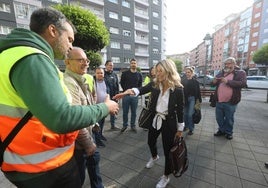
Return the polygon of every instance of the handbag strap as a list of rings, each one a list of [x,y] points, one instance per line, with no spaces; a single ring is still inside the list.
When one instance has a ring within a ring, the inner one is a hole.
[[[29,110],[24,116],[17,124],[12,130],[1,144],[0,147],[0,153],[3,153],[7,147],[17,134],[28,121],[33,115],[32,114]]]

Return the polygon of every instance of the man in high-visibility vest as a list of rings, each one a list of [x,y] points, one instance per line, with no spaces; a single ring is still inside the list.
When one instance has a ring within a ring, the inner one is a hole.
[[[95,123],[105,117],[110,113],[117,114],[119,109],[118,104],[112,101],[107,98],[104,103],[89,106],[71,105],[71,98],[66,87],[63,82],[63,75],[58,69],[54,62],[54,58],[59,59],[63,59],[72,48],[75,29],[62,13],[52,8],[41,8],[34,11],[31,16],[30,27],[31,31],[26,29],[14,29],[6,38],[0,39],[0,137],[2,142],[28,110],[34,115],[23,127],[4,151],[1,169],[9,180],[18,187],[33,188],[39,187],[46,188],[51,187],[80,188],[81,184],[76,163],[73,157],[74,143],[79,130]]]

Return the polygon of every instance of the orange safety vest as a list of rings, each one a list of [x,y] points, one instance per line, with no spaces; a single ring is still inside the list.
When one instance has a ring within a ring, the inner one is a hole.
[[[65,134],[58,134],[51,131],[38,119],[33,116],[14,138],[5,151],[3,157],[3,163],[1,167],[2,171],[13,171],[31,173],[35,173],[47,171],[58,167],[68,162],[73,155],[74,147],[74,142],[79,132],[77,131]],[[23,46],[18,46],[3,51],[0,55],[0,123],[0,134],[1,140],[4,140],[18,122],[28,110],[22,99],[17,94],[10,81],[9,77],[10,71],[17,61],[26,56],[33,54],[42,54],[50,59],[51,63],[57,68],[53,61],[43,52],[35,48]],[[64,84],[62,73],[58,69],[59,80],[66,95],[71,103],[71,99],[67,88]]]

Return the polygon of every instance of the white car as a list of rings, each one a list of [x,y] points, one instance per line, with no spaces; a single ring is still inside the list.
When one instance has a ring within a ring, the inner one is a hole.
[[[263,89],[268,89],[268,78],[265,76],[247,76],[247,86],[248,88]]]

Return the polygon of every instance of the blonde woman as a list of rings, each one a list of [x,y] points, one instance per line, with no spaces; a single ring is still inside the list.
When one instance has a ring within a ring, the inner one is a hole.
[[[135,88],[129,89],[122,93],[115,96],[116,100],[126,95],[142,95],[151,92],[151,99],[152,103],[148,108],[155,113],[155,115],[152,126],[149,127],[148,136],[148,143],[150,150],[152,156],[149,161],[145,166],[150,169],[159,158],[157,148],[157,138],[161,132],[162,136],[162,140],[165,158],[165,166],[164,175],[160,179],[155,188],[162,188],[166,187],[170,180],[168,176],[172,173],[171,166],[169,159],[169,152],[173,145],[174,139],[176,137],[181,137],[184,127],[183,114],[184,104],[184,100],[183,87],[180,81],[180,77],[177,71],[175,64],[172,60],[168,59],[160,62],[156,64],[156,78],[151,82],[145,86],[140,88]]]

